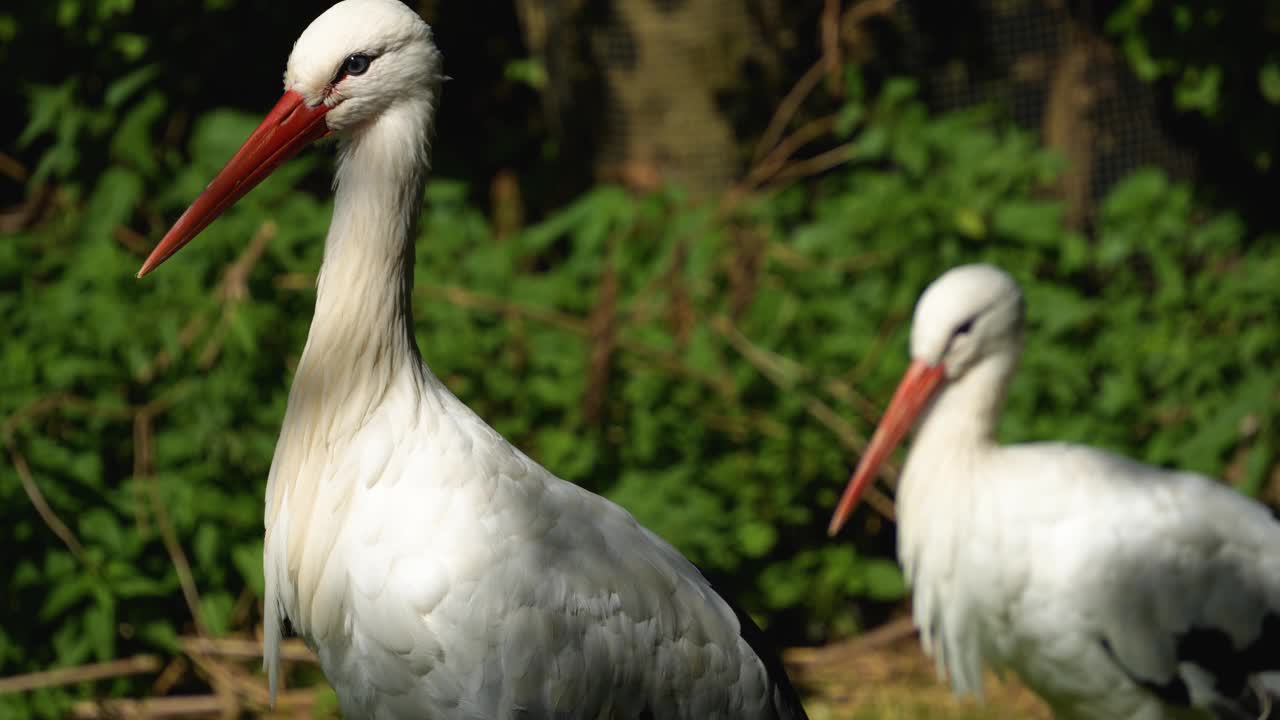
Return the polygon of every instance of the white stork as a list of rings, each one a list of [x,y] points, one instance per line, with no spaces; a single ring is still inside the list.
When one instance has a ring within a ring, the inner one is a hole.
[[[319,137],[335,133],[340,143],[335,208],[319,277],[315,314],[294,380],[268,483],[265,516],[265,661],[274,694],[285,619],[313,646],[348,718],[804,718],[804,712],[781,667],[748,618],[722,599],[693,565],[619,506],[558,478],[511,445],[449,391],[423,362],[415,343],[411,310],[414,228],[428,168],[429,139],[441,85],[441,60],[428,25],[398,0],[343,0],[318,17],[299,38],[289,58],[282,99],[153,251],[138,274],[152,271],[288,158]]]
[[[887,456],[920,418],[898,489],[899,556],[913,590],[914,616],[923,643],[958,694],[981,694],[981,666],[1014,670],[1062,719],[1255,718],[1266,715],[1280,665],[1280,527],[1263,506],[1204,476],[1156,469],[1094,448],[1055,443],[999,446],[994,438],[997,417],[1021,350],[1024,297],[1011,276],[991,265],[968,265],[946,272],[924,291],[915,310],[910,339],[911,362],[835,512],[829,531],[837,532]]]

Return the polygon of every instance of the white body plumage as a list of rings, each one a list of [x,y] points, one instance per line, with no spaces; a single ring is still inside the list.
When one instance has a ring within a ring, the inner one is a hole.
[[[1164,471],[1088,447],[1051,443],[1002,447],[995,442],[995,424],[1022,342],[1022,295],[1015,282],[996,267],[977,265],[953,269],[930,286],[917,305],[911,338],[912,365],[849,488],[853,501],[918,412],[921,418],[898,489],[899,556],[913,590],[915,620],[924,644],[958,692],[980,694],[982,666],[1013,670],[1062,717],[1083,720],[1232,717],[1256,717],[1280,667],[1280,527],[1265,508],[1214,481],[1195,474]],[[836,520],[842,520],[852,503],[846,498]]]
[[[319,451],[290,442],[294,427],[286,423],[276,467],[292,467],[290,452],[300,458],[293,490],[283,490],[280,469],[273,472],[265,562],[268,581],[268,663],[273,663],[280,616],[286,615],[315,648],[348,717],[787,718],[782,690],[744,635],[737,616],[690,563],[615,504],[558,479],[507,443],[420,366],[409,366],[360,431]]]
[[[315,316],[294,380],[268,483],[265,518],[265,658],[274,691],[279,673],[279,645],[286,618],[313,646],[348,718],[804,718],[792,687],[750,621],[722,599],[694,566],[620,507],[552,475],[508,443],[454,396],[422,362],[413,335],[410,304],[414,227],[426,174],[431,124],[442,78],[440,60],[427,25],[398,0],[344,0],[313,21],[291,53],[281,102],[157,247],[139,274],[150,272],[288,157],[319,137],[335,132],[341,141],[335,208],[319,279]]]

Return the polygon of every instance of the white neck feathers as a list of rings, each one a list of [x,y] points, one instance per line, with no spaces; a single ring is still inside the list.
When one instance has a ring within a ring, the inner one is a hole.
[[[1017,362],[1017,352],[1011,351],[993,353],[965,371],[959,378],[948,380],[922,418],[912,445],[911,455],[925,452],[942,456],[950,452],[961,452],[971,449],[978,449],[995,444],[996,424],[1006,396],[1008,385]]]
[[[357,431],[380,404],[397,376],[406,370],[419,371],[421,363],[413,332],[411,301],[415,228],[428,167],[428,147],[432,109],[427,102],[406,101],[389,109],[375,121],[344,140],[337,174],[335,208],[318,282],[315,314],[291,391],[289,415],[309,422],[307,444],[332,441]]]
[[[977,598],[964,595],[965,585],[956,578],[957,568],[966,567],[956,556],[969,552],[983,540],[975,532],[974,522],[981,522],[981,466],[998,448],[995,441],[996,422],[1017,357],[1016,350],[990,355],[946,385],[925,413],[914,437],[898,490],[899,556],[913,589],[914,615],[926,649],[950,675],[954,686],[964,692],[980,692],[981,680],[976,629],[970,611]]]
[[[401,415],[392,424],[410,431],[439,383],[422,362],[414,338],[411,305],[414,230],[427,171],[432,108],[429,102],[404,99],[343,141],[337,176],[335,208],[318,282],[316,307],[306,346],[299,361],[268,482],[265,516],[267,534],[265,620],[266,658],[273,694],[278,670],[282,604],[295,607],[294,621],[304,633],[332,624],[339,615],[341,593],[318,593],[335,532],[316,531],[311,521],[318,510],[331,525],[349,505],[348,499],[360,480],[344,469],[327,467],[334,457],[385,405]],[[279,516],[287,501],[289,510],[287,527],[281,527]],[[332,600],[318,607],[316,598]]]

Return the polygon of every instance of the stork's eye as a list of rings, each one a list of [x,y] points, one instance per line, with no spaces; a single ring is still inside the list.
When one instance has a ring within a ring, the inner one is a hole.
[[[360,53],[349,56],[344,62],[340,71],[340,76],[357,76],[366,72],[371,64],[372,58],[366,54]]]
[[[956,337],[965,335],[972,331],[976,318],[970,318],[956,328],[952,334]]]

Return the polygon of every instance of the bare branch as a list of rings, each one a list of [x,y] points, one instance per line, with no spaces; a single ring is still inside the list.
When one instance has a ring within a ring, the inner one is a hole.
[[[117,699],[75,703],[72,709],[72,717],[89,720],[101,718],[115,720],[131,719],[190,718],[223,716],[228,710],[225,706],[224,699],[216,695],[184,696],[141,699]]]
[[[848,640],[819,647],[802,647],[790,648],[784,652],[784,659],[789,669],[802,671],[807,666],[839,667],[846,664],[848,660],[873,649],[893,645],[898,642],[913,638],[917,632],[910,615],[891,620],[876,628],[853,637]]]
[[[89,564],[82,545],[71,530],[60,518],[47,502],[35,481],[24,456],[13,446],[12,442],[6,440],[11,460],[27,495],[34,508],[51,531],[59,538],[78,561],[85,565]]]
[[[842,90],[840,80],[840,73],[842,65],[842,57],[840,45],[840,36],[841,4],[840,0],[825,0],[823,12],[820,23],[820,31],[823,55],[822,61],[827,81],[828,90],[832,95],[839,96]]]
[[[262,658],[263,648],[261,641],[237,637],[217,638],[183,636],[178,640],[184,652],[190,655],[202,655],[212,657],[221,657],[237,660],[258,660]],[[317,662],[315,655],[300,639],[288,639],[281,644],[281,656],[283,660],[288,661],[313,663]]]
[[[770,189],[781,185],[788,181],[804,178],[821,173],[839,166],[851,160],[854,141],[840,145],[807,159],[794,162],[779,170],[768,187]]]
[[[182,592],[198,634],[207,637],[207,630],[202,618],[200,597],[189,563],[160,494],[158,481],[152,470],[153,464],[151,410],[140,409],[135,413],[134,428],[134,447],[135,451],[134,476],[146,486],[163,543],[177,574]]]
[[[786,128],[803,103],[822,79],[824,72],[824,62],[820,60],[805,72],[779,104],[762,136],[753,157],[753,161],[760,161],[778,142]]]
[[[40,398],[6,417],[0,424],[0,438],[9,441],[20,423],[26,420],[35,418],[48,413],[65,408],[73,408],[82,410],[98,416],[124,418],[129,416],[129,411],[124,408],[116,408],[104,407],[80,397],[64,393],[59,393]]]
[[[781,389],[802,399],[807,413],[831,431],[846,449],[859,453],[865,451],[866,439],[825,402],[796,387],[799,382],[812,378],[813,374],[805,367],[787,358],[757,346],[735,327],[730,319],[722,315],[717,315],[711,319],[711,327],[729,341],[730,345],[762,374]],[[896,516],[892,500],[875,488],[869,488],[864,497],[866,502],[884,517],[892,521]]]
[[[786,161],[798,150],[808,143],[821,137],[832,130],[835,124],[835,115],[828,115],[808,122],[779,142],[771,152],[748,172],[745,178],[739,185],[739,192],[756,188],[776,174],[786,165]]]
[[[201,695],[139,699],[119,699],[78,702],[73,706],[71,716],[80,720],[101,720],[141,719],[160,720],[164,718],[193,718],[227,716],[239,716],[244,709],[237,707],[226,707],[224,698],[217,695]],[[312,690],[284,691],[278,694],[273,715],[291,714],[309,717],[316,700],[316,692]],[[256,704],[248,710],[266,710],[267,704]]]
[[[18,183],[25,183],[29,176],[29,172],[25,165],[17,159],[8,153],[0,152],[0,174],[8,177]]]
[[[159,658],[152,655],[138,655],[132,657],[116,660],[0,678],[0,694],[22,692],[43,688],[153,672],[159,670],[162,664]]]
[[[544,324],[565,329],[584,336],[590,334],[590,326],[588,322],[577,317],[558,311],[515,303],[499,297],[476,292],[459,286],[445,285],[429,285],[420,287],[416,290],[425,295],[442,299],[459,307],[481,309],[507,316],[521,317]]]

